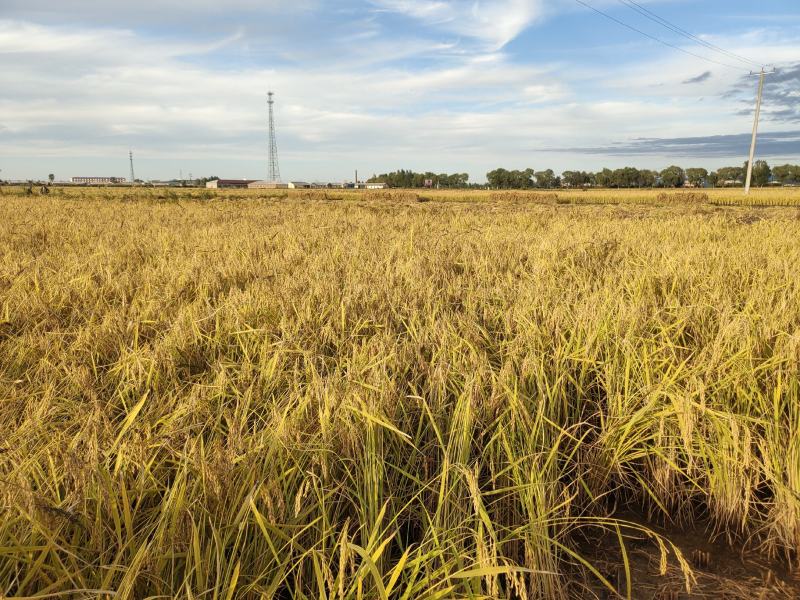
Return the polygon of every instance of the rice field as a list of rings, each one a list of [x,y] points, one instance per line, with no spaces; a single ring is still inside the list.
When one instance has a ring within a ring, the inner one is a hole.
[[[649,191],[467,192],[295,192],[55,188],[48,196],[26,196],[22,188],[0,188],[0,597],[381,600],[453,599],[681,598],[715,589],[703,580],[709,561],[689,553],[677,534],[691,530],[736,552],[752,552],[771,565],[767,578],[726,588],[727,597],[797,598],[800,513],[800,190],[759,190],[746,200],[740,190],[703,190],[707,197]],[[637,552],[647,552],[656,573],[645,580],[637,570]]]

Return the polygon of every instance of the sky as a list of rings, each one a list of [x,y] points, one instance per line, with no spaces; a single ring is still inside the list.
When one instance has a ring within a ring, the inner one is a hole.
[[[210,176],[262,179],[267,176],[267,90],[273,90],[282,180],[339,181],[397,170],[469,173],[471,181],[482,182],[491,169],[594,170],[628,165],[645,168],[740,165],[748,155],[757,81],[749,72],[766,63],[777,69],[766,78],[758,155],[773,164],[800,162],[800,11],[795,0],[638,0],[632,8],[621,0],[583,0],[615,21],[573,0],[197,0],[190,2],[175,0],[0,0],[0,179],[87,176],[129,176],[128,150],[133,151],[136,176],[145,180]],[[640,14],[643,8],[697,37],[685,38]],[[709,43],[732,54],[710,50]]]

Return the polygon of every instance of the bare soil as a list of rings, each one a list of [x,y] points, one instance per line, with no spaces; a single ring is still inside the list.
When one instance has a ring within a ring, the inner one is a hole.
[[[691,575],[688,581],[674,553],[669,552],[666,573],[661,575],[661,553],[657,543],[643,534],[625,535],[624,539],[630,572],[630,598],[637,600],[681,600],[713,598],[717,600],[800,600],[800,565],[797,557],[771,557],[755,548],[729,544],[724,537],[715,537],[703,527],[662,527],[645,522],[640,516],[624,515],[625,520],[642,524],[666,538],[679,549],[691,570]],[[611,531],[593,536],[582,543],[581,552],[601,574],[617,589],[617,593],[612,592],[594,576],[586,572],[583,583],[575,584],[575,596],[580,598],[607,599],[628,597],[627,577],[617,533]]]

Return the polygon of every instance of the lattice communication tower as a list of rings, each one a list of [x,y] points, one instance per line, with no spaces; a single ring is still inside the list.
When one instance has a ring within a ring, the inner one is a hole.
[[[270,91],[268,97],[269,146],[268,181],[273,182],[280,182],[280,175],[274,118],[274,93]]]

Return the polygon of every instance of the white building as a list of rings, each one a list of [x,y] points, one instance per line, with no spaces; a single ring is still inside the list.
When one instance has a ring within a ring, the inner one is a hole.
[[[125,183],[126,179],[123,177],[72,177],[70,181],[74,184],[87,184],[92,185],[115,184]]]
[[[206,182],[206,187],[212,189],[235,188],[243,189],[249,187],[249,185],[253,183],[253,180],[235,179],[217,179]]]
[[[260,180],[262,181],[254,181],[249,183],[247,187],[250,189],[286,189],[290,187],[290,184]]]

